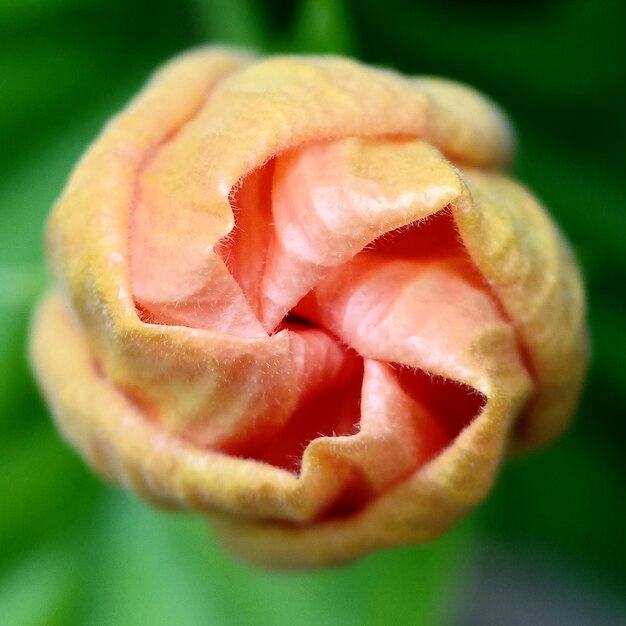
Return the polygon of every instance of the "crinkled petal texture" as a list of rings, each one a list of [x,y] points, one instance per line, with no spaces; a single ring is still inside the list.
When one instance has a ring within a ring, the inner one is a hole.
[[[511,151],[507,123],[493,106],[469,88],[432,78],[410,79],[338,58],[279,57],[261,61],[229,51],[209,49],[183,55],[162,69],[128,108],[109,124],[76,169],[48,224],[48,252],[56,287],[38,308],[31,349],[35,369],[62,431],[96,470],[160,505],[214,514],[217,531],[232,549],[259,563],[284,567],[313,566],[348,560],[378,548],[434,538],[486,495],[505,452],[541,445],[560,433],[573,411],[585,366],[584,305],[580,279],[566,244],[535,198],[499,171]]]

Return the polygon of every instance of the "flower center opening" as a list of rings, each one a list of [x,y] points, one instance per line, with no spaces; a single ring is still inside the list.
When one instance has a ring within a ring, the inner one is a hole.
[[[348,141],[307,145],[279,155],[241,179],[228,196],[234,215],[234,229],[213,246],[218,271],[191,300],[158,303],[136,299],[137,312],[145,322],[206,328],[237,337],[270,342],[280,337],[287,338],[289,365],[278,392],[271,362],[264,371],[253,373],[257,400],[244,398],[249,391],[243,378],[228,398],[228,411],[253,412],[255,417],[233,435],[211,438],[212,416],[197,410],[178,432],[191,441],[234,456],[263,462],[300,476],[310,455],[326,459],[345,478],[339,494],[323,515],[346,515],[407,477],[446,448],[482,412],[487,400],[472,382],[481,366],[472,360],[472,342],[486,330],[508,324],[487,283],[472,262],[459,236],[448,195],[436,187],[399,188],[393,171],[387,172],[387,155],[374,140]],[[275,421],[269,414],[277,409],[285,414]],[[423,179],[417,163],[415,180]],[[275,385],[265,387],[264,376]],[[158,410],[147,411],[158,419]]]

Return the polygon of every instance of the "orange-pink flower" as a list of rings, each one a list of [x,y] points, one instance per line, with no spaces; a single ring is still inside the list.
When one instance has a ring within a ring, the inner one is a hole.
[[[340,58],[278,57],[262,60],[212,48],[189,53],[169,63],[104,131],[78,165],[49,221],[47,249],[55,287],[38,309],[32,339],[32,360],[61,431],[96,470],[159,505],[213,514],[217,532],[232,549],[257,562],[278,566],[312,566],[344,561],[383,547],[432,539],[487,495],[504,454],[545,444],[564,428],[574,409],[586,364],[584,301],[579,275],[567,245],[534,196],[499,170],[508,160],[512,142],[506,121],[494,106],[467,87],[435,78],[407,78]]]

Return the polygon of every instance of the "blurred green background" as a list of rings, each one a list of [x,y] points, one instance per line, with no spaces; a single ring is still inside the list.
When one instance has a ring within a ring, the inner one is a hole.
[[[624,48],[625,4],[619,0],[529,0],[520,3],[443,1],[437,3],[388,0],[304,0],[299,2],[232,0],[0,0],[0,515],[0,625],[31,624],[167,625],[172,624],[328,625],[411,624],[507,625],[512,624],[625,624],[626,547],[625,515],[626,355],[626,219],[624,185],[626,66]],[[430,545],[378,554],[344,569],[305,574],[276,574],[253,569],[220,551],[201,519],[158,513],[95,478],[57,437],[28,370],[24,348],[31,307],[47,281],[42,259],[42,224],[74,162],[105,121],[135,92],[153,69],[177,51],[207,42],[228,42],[269,52],[288,51],[341,53],[411,73],[445,75],[474,85],[500,102],[515,121],[520,144],[514,172],[546,202],[569,237],[584,268],[590,300],[593,360],[585,396],[573,428],[551,448],[507,464],[489,501],[444,538]]]

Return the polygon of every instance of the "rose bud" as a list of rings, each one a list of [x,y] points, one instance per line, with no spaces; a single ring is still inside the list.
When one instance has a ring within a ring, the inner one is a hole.
[[[211,49],[189,53],[166,65],[120,115],[111,121],[78,165],[49,220],[46,245],[55,287],[38,308],[32,336],[32,362],[61,432],[94,469],[158,505],[214,515],[217,534],[236,552],[258,563],[281,567],[316,566],[345,561],[382,548],[433,539],[486,496],[505,454],[541,446],[563,431],[575,408],[587,359],[583,292],[580,277],[568,246],[535,197],[500,171],[510,158],[511,136],[506,120],[492,104],[467,87],[435,78],[409,78],[339,58],[282,56],[260,61],[243,54]]]

